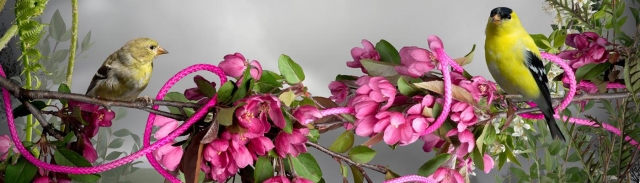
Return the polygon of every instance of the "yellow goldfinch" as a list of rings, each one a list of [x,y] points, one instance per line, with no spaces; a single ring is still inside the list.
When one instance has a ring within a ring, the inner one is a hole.
[[[544,116],[550,131],[552,138],[557,138],[566,141],[556,122],[554,116],[554,110],[552,106],[546,73],[539,50],[533,40],[527,32],[522,26],[517,15],[512,9],[505,7],[497,7],[491,11],[486,28],[485,52],[486,62],[489,70],[496,82],[503,90],[509,94],[518,94],[522,95],[524,99],[533,101],[540,109]]]
[[[124,46],[110,55],[94,75],[90,84],[87,90],[86,95],[103,99],[119,100],[130,101],[137,100],[139,95],[147,86],[151,77],[153,66],[153,61],[156,56],[169,53],[159,45],[157,41],[149,38],[137,38],[127,42]],[[145,96],[138,99],[150,102],[150,97]]]

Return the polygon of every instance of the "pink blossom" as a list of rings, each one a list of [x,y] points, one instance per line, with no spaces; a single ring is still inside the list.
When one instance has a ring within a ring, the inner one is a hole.
[[[475,138],[473,134],[468,129],[464,129],[461,133],[456,130],[452,129],[445,135],[448,136],[452,136],[457,135],[459,142],[460,140],[460,144],[457,148],[456,151],[456,155],[460,157],[462,157],[471,152],[475,146]]]
[[[559,57],[565,59],[570,60],[571,66],[575,69],[587,64],[594,63],[603,63],[608,59],[609,53],[604,47],[610,44],[607,39],[601,37],[597,34],[593,32],[585,32],[581,34],[571,34],[567,35],[565,42],[568,46],[575,48],[575,50],[567,50],[562,52],[558,54]]]
[[[89,123],[83,127],[85,128],[83,132],[90,138],[95,136],[98,132],[99,127],[109,127],[112,125],[112,121],[115,117],[115,112],[108,110],[97,105],[73,101],[69,101],[69,106],[73,106],[79,108],[82,114],[81,115],[84,121]]]
[[[0,161],[5,161],[7,158],[9,154],[9,150],[12,149],[14,153],[15,154],[19,154],[19,152],[16,148],[12,148],[14,145],[11,139],[8,135],[0,135]]]
[[[242,168],[246,167],[247,165],[252,164],[253,160],[253,158],[251,154],[243,142],[243,145],[236,141],[231,141],[230,145],[229,152],[233,157],[233,161],[234,159],[237,166],[237,167]]]
[[[254,95],[248,98],[238,101],[246,104],[240,107],[236,110],[236,116],[238,120],[240,126],[247,129],[253,133],[264,133],[268,132],[271,126],[267,121],[267,117],[271,119],[274,124],[281,129],[285,127],[286,123],[282,112],[280,108],[281,104],[279,99],[272,95],[268,94],[262,95]]]
[[[599,91],[597,87],[587,87],[583,85],[579,85],[581,84],[579,83],[583,81],[580,81],[576,83],[577,85],[576,89],[578,90],[576,91],[583,91],[587,93],[592,93],[590,94],[597,93]],[[564,86],[569,87],[570,80],[568,76],[566,75],[564,75],[562,79],[562,81],[564,84]]]
[[[484,164],[484,165],[483,169],[485,173],[489,173],[494,166],[494,161],[492,157],[487,154],[484,154],[483,158]]]
[[[381,110],[385,110],[389,108],[394,102],[397,91],[394,85],[393,85],[387,80],[383,77],[361,77],[357,82],[358,84],[362,84],[361,87],[356,90],[357,95],[366,95],[372,100],[378,103],[386,102],[386,105],[382,106]]]
[[[179,146],[172,146],[172,143],[168,143],[154,151],[153,150],[153,154],[156,160],[167,169],[171,171],[175,170],[179,164],[183,154],[183,149]]]
[[[318,119],[323,117],[317,107],[309,105],[304,105],[297,108],[293,111],[293,115],[297,120],[299,122],[304,125],[306,125]]]
[[[229,159],[226,152],[229,147],[229,140],[227,139],[221,139],[219,138],[214,140],[209,144],[207,146],[203,153],[204,159],[212,164],[212,166],[219,167],[227,167],[228,163],[229,163]]]
[[[355,129],[356,127],[355,133],[360,136],[367,137],[369,137],[374,135],[374,133],[373,129],[375,124],[377,124],[378,120],[374,115],[369,115],[362,118],[357,118],[357,119],[355,123]]]
[[[91,141],[86,135],[82,135],[83,141],[83,157],[85,157],[88,162],[93,163],[97,160],[98,156],[97,151],[95,150]]]
[[[404,47],[398,52],[401,58],[401,66],[395,66],[395,70],[400,74],[410,76],[414,78],[417,78],[422,76],[435,68],[435,64],[433,62],[431,58],[433,56],[430,51],[425,49],[414,46],[410,46]]]
[[[372,43],[365,39],[363,39],[362,42],[363,48],[357,47],[352,48],[351,53],[352,57],[355,61],[349,61],[347,62],[347,66],[351,68],[361,68],[361,69],[363,73],[367,73],[367,71],[362,65],[360,61],[360,60],[365,59],[370,59],[378,61],[380,60],[380,56],[378,52],[376,51],[374,46]]]
[[[430,152],[434,149],[432,148],[441,148],[445,141],[436,135],[432,133],[419,137],[424,141],[423,150],[424,151],[426,152]]]
[[[456,158],[458,162],[456,166],[456,169],[460,171],[461,171],[466,168],[466,171],[470,173],[473,173],[473,168],[475,167],[471,158],[472,157],[467,157],[466,159],[462,157],[456,157]]]
[[[251,75],[254,79],[260,79],[262,72],[262,68],[259,62],[255,60],[249,63],[241,53],[236,53],[232,54],[224,55],[224,60],[220,62],[218,66],[221,68],[226,75],[234,78],[238,78],[242,77],[244,72],[248,66],[252,66],[250,71]]]
[[[496,84],[492,82],[485,79],[484,77],[480,76],[475,76],[469,80],[464,80],[459,83],[459,87],[460,86],[464,88],[471,93],[472,97],[473,95],[474,100],[479,101],[481,97],[487,97],[487,103],[490,104],[494,98],[497,91],[497,89]]]
[[[332,96],[329,97],[329,99],[331,99],[335,101],[336,103],[340,103],[345,101],[349,93],[349,87],[344,83],[340,81],[333,81],[329,84],[329,88],[331,92]]]
[[[478,120],[478,119],[474,112],[474,107],[464,102],[454,102],[454,103],[451,108],[451,112],[450,119],[455,122],[457,122],[457,128],[458,132],[462,132],[462,131],[467,129],[467,127],[474,125]]]
[[[451,78],[453,86],[454,85],[461,85],[459,84],[463,81],[466,81],[467,79],[463,74],[454,70],[450,72],[451,74]]]
[[[361,119],[367,117],[365,116],[376,115],[374,114],[378,112],[379,107],[379,103],[374,101],[367,96],[365,95],[359,95],[361,96],[357,96],[351,101],[353,107],[355,111],[355,116],[357,119]]]
[[[301,177],[295,177],[292,182],[293,183],[313,183],[313,181],[311,181],[305,178]]]
[[[308,140],[306,136],[310,131],[306,128],[294,128],[291,134],[289,134],[283,131],[279,133],[275,138],[275,149],[277,154],[281,157],[286,157],[287,154],[297,157],[300,153],[308,152],[306,147],[305,144]]]
[[[154,133],[154,137],[157,139],[161,139],[165,137],[172,132],[178,127],[178,121],[174,119],[158,115],[157,117],[156,115],[153,125],[155,126],[159,126],[160,128]]]
[[[407,143],[411,140],[413,135],[413,131],[411,125],[407,122],[402,113],[396,112],[391,112],[385,111],[376,115],[376,117],[379,121],[378,124],[388,123],[385,128],[383,138],[385,142],[390,145],[394,145],[399,142]]]
[[[260,137],[254,138],[249,140],[249,142],[247,146],[247,148],[253,157],[254,160],[257,160],[258,156],[266,155],[269,151],[275,147],[273,143],[269,138],[262,136]]]
[[[439,167],[433,174],[428,177],[440,183],[465,183],[464,179],[461,174],[457,171],[453,169]]]
[[[289,179],[287,177],[283,176],[276,176],[272,177],[264,181],[263,183],[290,183]]]

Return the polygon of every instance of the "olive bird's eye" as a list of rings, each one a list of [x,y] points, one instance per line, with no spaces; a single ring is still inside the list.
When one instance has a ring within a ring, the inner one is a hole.
[[[148,47],[150,48],[149,49],[153,50],[157,47],[153,45],[152,45]]]

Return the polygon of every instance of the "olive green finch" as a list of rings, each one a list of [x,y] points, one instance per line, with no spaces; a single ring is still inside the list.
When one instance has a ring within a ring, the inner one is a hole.
[[[95,74],[87,90],[86,95],[103,99],[131,101],[136,100],[152,101],[149,96],[138,98],[138,96],[147,86],[151,77],[153,66],[153,60],[159,55],[166,54],[169,52],[159,46],[156,40],[148,38],[137,38],[127,42],[124,46],[110,55],[109,56]]]

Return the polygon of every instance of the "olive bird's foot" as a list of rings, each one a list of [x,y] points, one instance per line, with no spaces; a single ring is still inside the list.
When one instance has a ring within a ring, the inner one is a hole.
[[[142,97],[137,98],[133,101],[142,102],[146,103],[145,104],[145,106],[148,106],[154,103],[153,102],[154,100],[149,96],[144,96]]]

